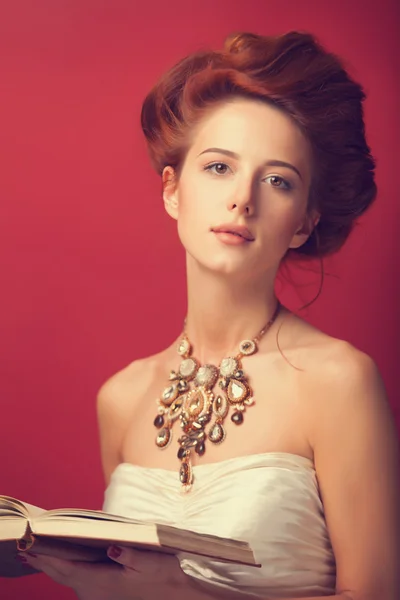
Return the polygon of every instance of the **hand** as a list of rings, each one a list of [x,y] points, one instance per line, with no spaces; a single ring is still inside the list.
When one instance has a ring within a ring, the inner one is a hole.
[[[80,600],[154,600],[162,597],[166,600],[174,598],[174,592],[179,588],[190,587],[190,578],[184,574],[180,567],[178,559],[174,556],[156,552],[148,552],[111,546],[107,555],[115,562],[108,564],[81,562],[61,559],[46,555],[37,556],[30,553],[23,553],[29,565],[45,573],[58,583],[72,588]]]

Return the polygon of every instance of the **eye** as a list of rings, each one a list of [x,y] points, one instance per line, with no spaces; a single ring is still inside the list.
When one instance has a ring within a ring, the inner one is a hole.
[[[265,180],[270,182],[270,183],[273,187],[280,188],[285,190],[289,190],[293,188],[292,187],[290,183],[286,180],[280,176],[274,175],[270,175],[272,176],[268,176]]]
[[[226,174],[226,173],[229,168],[225,163],[221,162],[214,162],[204,167],[204,170],[207,171],[211,172],[217,175],[222,175]]]

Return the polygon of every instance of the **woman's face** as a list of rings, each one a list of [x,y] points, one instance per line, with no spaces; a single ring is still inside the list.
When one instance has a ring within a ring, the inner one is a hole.
[[[312,231],[311,219],[307,214],[307,202],[311,177],[311,150],[308,142],[291,118],[275,107],[256,101],[238,98],[217,106],[197,125],[178,180],[173,180],[174,170],[167,166],[163,173],[164,197],[167,212],[177,220],[180,239],[190,257],[206,268],[225,274],[255,276],[276,270],[287,249],[301,246]],[[229,233],[237,225],[249,230]]]

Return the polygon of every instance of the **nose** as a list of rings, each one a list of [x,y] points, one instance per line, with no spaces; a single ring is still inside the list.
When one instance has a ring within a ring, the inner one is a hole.
[[[255,207],[254,204],[254,196],[255,196],[252,184],[248,184],[240,189],[237,189],[234,194],[229,197],[227,209],[231,212],[235,212],[239,214],[245,214],[246,216],[250,216],[254,214]]]

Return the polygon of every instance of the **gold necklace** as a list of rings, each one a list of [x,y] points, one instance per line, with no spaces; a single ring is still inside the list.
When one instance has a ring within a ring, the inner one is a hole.
[[[237,356],[224,358],[221,362],[219,368],[211,364],[201,365],[197,359],[192,356],[192,348],[185,329],[177,349],[178,353],[183,359],[177,372],[171,371],[169,377],[169,384],[157,400],[158,414],[154,421],[154,426],[159,429],[156,439],[156,445],[163,450],[172,442],[172,427],[178,419],[184,434],[178,439],[179,449],[177,455],[181,462],[179,476],[183,491],[189,491],[194,479],[191,458],[193,450],[199,457],[205,453],[207,439],[214,444],[221,444],[227,435],[223,424],[231,406],[234,410],[230,418],[235,425],[243,424],[245,409],[255,403],[247,377],[242,368],[241,358],[258,352],[258,343],[275,321],[280,311],[281,306],[278,300],[276,309],[272,317],[255,338],[243,340],[240,344]],[[214,394],[213,389],[218,380],[219,392]]]

